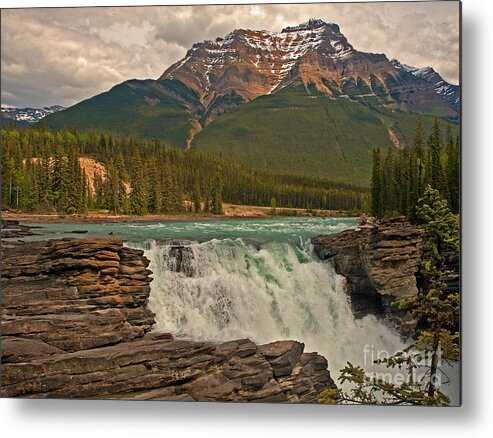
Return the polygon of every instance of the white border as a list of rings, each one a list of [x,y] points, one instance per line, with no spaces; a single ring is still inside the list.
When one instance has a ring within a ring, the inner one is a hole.
[[[463,406],[459,408],[386,408],[268,405],[245,405],[197,403],[45,400],[0,399],[0,434],[5,437],[85,437],[101,436],[160,437],[205,436],[237,438],[259,436],[282,437],[340,437],[357,436],[366,438],[392,436],[398,437],[491,436],[492,424],[492,332],[488,323],[493,319],[492,238],[493,201],[491,179],[493,172],[493,124],[491,119],[493,100],[492,60],[493,30],[492,2],[481,0],[464,0],[463,5],[463,156],[463,185],[462,200],[463,224]],[[181,1],[155,1],[121,0],[97,2],[80,0],[70,1],[0,1],[0,7],[55,6],[76,6],[175,4],[205,4],[197,0]],[[215,0],[209,3],[234,3]]]

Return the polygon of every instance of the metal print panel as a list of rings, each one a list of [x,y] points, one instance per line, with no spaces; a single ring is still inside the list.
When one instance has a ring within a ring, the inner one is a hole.
[[[2,255],[2,353],[0,394],[4,397],[348,404],[455,406],[460,404],[460,275],[459,265],[460,159],[460,2],[426,2],[71,8],[3,9],[1,25]]]

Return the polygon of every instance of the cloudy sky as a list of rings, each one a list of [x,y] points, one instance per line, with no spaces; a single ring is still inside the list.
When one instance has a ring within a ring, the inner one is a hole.
[[[279,32],[284,26],[300,24],[312,17],[337,23],[352,45],[362,51],[384,53],[389,57],[414,66],[433,66],[448,82],[459,83],[459,2],[439,2],[306,4],[292,5],[195,6],[27,9],[3,9],[1,15],[1,103],[14,106],[42,106],[55,104],[70,105],[108,89],[117,83],[132,78],[156,78],[172,63],[182,58],[194,42],[223,36],[237,28],[264,29]]]

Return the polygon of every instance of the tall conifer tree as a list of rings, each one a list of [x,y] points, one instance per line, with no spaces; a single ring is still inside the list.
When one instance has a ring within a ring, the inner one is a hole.
[[[371,182],[371,191],[372,195],[371,210],[372,215],[377,217],[381,217],[383,213],[382,202],[382,189],[381,172],[382,174],[381,165],[381,156],[379,147],[373,150],[373,164]]]

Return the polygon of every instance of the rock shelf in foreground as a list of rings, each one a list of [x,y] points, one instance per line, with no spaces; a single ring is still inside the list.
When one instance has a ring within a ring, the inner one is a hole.
[[[147,306],[150,291],[151,273],[147,268],[149,263],[142,251],[124,247],[120,239],[67,239],[4,246],[2,250],[2,332],[1,397],[43,397],[190,400],[315,403],[321,390],[335,386],[327,367],[327,360],[316,353],[304,353],[304,344],[293,341],[279,341],[259,346],[247,339],[220,343],[177,340],[169,333],[151,333],[155,317]]]

